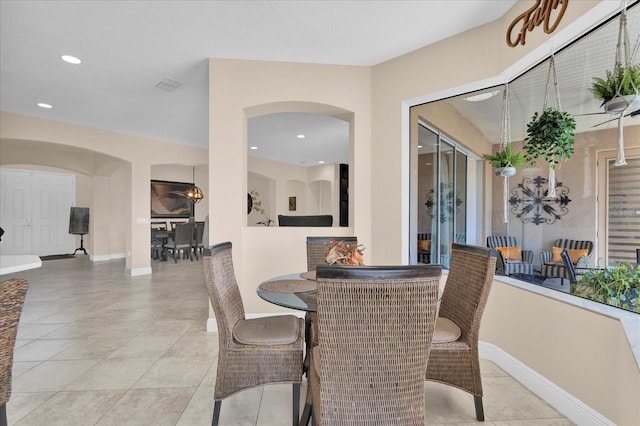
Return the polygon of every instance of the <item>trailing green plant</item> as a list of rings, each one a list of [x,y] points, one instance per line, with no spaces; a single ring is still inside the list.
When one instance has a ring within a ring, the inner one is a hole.
[[[635,268],[628,262],[623,262],[615,268],[607,269],[599,269],[587,271],[576,284],[571,284],[571,292],[576,295],[613,306],[640,313],[640,300],[639,296],[640,286],[640,265]]]
[[[513,149],[512,145],[510,144],[506,144],[503,150],[491,155],[489,154],[484,154],[483,156],[486,160],[490,161],[493,167],[499,168],[503,167],[512,166],[516,168],[523,166],[526,162],[524,154],[520,152],[516,153]]]
[[[619,95],[623,96],[639,94],[640,88],[640,64],[635,64],[625,67],[623,66],[617,67],[612,71],[607,69],[605,78],[595,77],[590,90],[596,99],[601,100],[603,105],[615,97]]]
[[[527,135],[523,149],[526,160],[533,164],[539,157],[548,163],[550,168],[555,170],[556,166],[569,159],[574,152],[574,140],[576,124],[574,118],[570,113],[556,109],[552,107],[545,107],[541,114],[535,112],[531,120],[527,125]]]

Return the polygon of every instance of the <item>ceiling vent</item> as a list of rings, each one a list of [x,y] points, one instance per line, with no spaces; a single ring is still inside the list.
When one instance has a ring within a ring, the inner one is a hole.
[[[163,79],[154,86],[158,88],[167,91],[172,91],[181,86],[183,83],[179,81],[166,77]]]

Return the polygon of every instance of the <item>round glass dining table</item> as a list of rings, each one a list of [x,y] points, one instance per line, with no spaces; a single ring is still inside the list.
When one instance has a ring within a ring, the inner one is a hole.
[[[317,298],[316,283],[314,278],[314,274],[306,273],[294,273],[269,279],[261,283],[256,290],[259,297],[266,301],[276,305],[302,311],[313,312],[317,312]]]

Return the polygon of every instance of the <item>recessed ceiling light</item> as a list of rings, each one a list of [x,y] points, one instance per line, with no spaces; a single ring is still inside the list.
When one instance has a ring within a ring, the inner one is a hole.
[[[426,165],[429,166],[433,164],[431,162],[427,162]]]
[[[61,58],[64,61],[71,64],[78,65],[76,64],[81,64],[82,61],[79,59],[73,56],[67,55],[62,55]]]
[[[487,92],[467,97],[464,98],[464,100],[472,102],[476,102],[486,100],[491,98],[496,95],[499,91],[490,91],[492,92]]]
[[[45,103],[38,103],[37,106],[38,106],[45,109],[51,109],[52,107],[52,105]]]
[[[299,139],[304,139],[305,137],[305,135],[303,134],[298,134],[297,137]]]
[[[259,148],[256,146],[251,146],[250,149],[252,150],[256,150]]]
[[[319,160],[321,161],[318,161],[319,164],[325,164],[325,161]]]
[[[423,147],[422,145],[418,145],[417,148],[420,149]]]

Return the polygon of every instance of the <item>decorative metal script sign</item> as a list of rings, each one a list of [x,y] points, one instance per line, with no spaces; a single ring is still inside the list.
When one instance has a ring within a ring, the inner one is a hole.
[[[569,0],[535,0],[534,5],[514,19],[509,26],[506,35],[507,44],[511,47],[517,46],[518,44],[525,45],[527,32],[531,32],[542,24],[545,33],[550,34],[557,28],[568,6]]]
[[[545,224],[552,224],[568,213],[568,205],[571,201],[568,196],[569,188],[563,185],[562,182],[557,182],[556,186],[557,198],[547,198],[548,194],[547,179],[538,176],[534,178],[524,178],[511,192],[509,203],[511,207],[511,212],[524,223],[532,223],[536,225]]]

